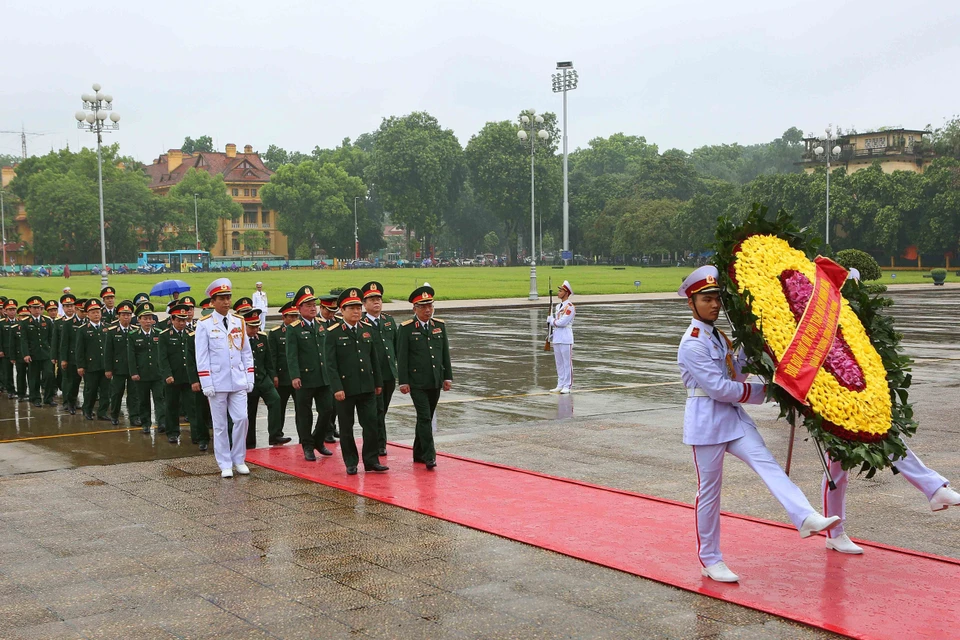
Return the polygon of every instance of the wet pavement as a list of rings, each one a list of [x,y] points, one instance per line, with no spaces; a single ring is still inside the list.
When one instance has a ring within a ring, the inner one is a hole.
[[[620,637],[830,637],[816,630],[265,470],[224,484],[211,457],[187,443],[171,446],[165,438],[61,413],[0,398],[0,595],[0,637],[74,638],[355,637],[545,638]],[[543,351],[544,309],[497,309],[480,312],[447,312],[456,380],[438,410],[437,447],[443,451],[692,503],[697,484],[689,450],[680,443],[683,400],[675,365],[676,344],[689,316],[680,300],[577,307],[574,394],[565,397],[546,393],[556,382],[552,353]],[[910,444],[925,462],[949,478],[960,478],[958,448],[960,291],[932,289],[895,294],[895,313],[907,353],[917,358],[912,395],[922,429]],[[960,509],[931,514],[923,496],[900,478],[886,472],[871,480],[853,479],[848,496],[848,534],[960,559]],[[784,522],[785,513],[745,466],[731,459],[725,469],[723,509]],[[792,475],[814,504],[819,503],[820,475],[812,444],[798,438]],[[788,430],[771,406],[749,407],[776,458],[785,460]],[[411,442],[414,413],[408,399],[397,393],[387,422],[391,440]],[[265,408],[260,409],[258,440],[266,441]],[[737,549],[725,549],[726,561],[736,571]],[[691,546],[691,571],[697,571],[694,540],[680,541]],[[286,431],[295,435],[291,404]]]

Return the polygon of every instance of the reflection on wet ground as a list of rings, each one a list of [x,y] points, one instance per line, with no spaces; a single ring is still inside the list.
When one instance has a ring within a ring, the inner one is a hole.
[[[676,345],[690,314],[680,299],[618,305],[586,305],[579,308],[575,327],[574,396],[560,397],[546,392],[556,384],[553,352],[543,351],[546,308],[447,313],[455,378],[453,391],[442,396],[442,426],[448,433],[462,427],[500,426],[568,417],[625,419],[638,412],[681,409],[684,399],[675,364]],[[180,445],[170,445],[162,434],[145,435],[122,420],[120,426],[61,413],[59,408],[38,408],[2,398],[0,402],[0,475],[78,466],[161,459],[200,454],[190,442],[187,429]],[[960,348],[955,338],[960,322],[960,292],[938,290],[893,294],[896,303],[892,311],[903,334],[905,351],[916,359],[915,380],[960,383],[960,367],[948,365],[951,359],[960,359]],[[392,439],[406,440],[412,437],[413,410],[409,398],[397,393],[387,423]],[[258,440],[267,441],[265,406],[258,412]],[[286,433],[295,435],[292,402],[286,416]]]

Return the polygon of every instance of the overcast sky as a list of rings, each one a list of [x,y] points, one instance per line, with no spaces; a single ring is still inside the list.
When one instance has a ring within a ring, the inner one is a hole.
[[[644,136],[663,150],[729,142],[751,143],[772,140],[790,126],[820,132],[829,122],[861,130],[892,125],[921,128],[960,112],[960,3],[954,0],[842,2],[603,0],[536,3],[495,0],[443,1],[211,0],[101,3],[0,0],[3,47],[0,129],[46,133],[28,138],[29,153],[95,143],[91,134],[78,132],[73,115],[93,82],[101,83],[122,116],[120,131],[108,135],[126,153],[146,162],[190,136],[211,135],[220,150],[228,141],[263,151],[272,143],[293,151],[330,146],[378,127],[383,117],[426,109],[465,144],[488,121],[514,118],[522,108],[561,112],[561,98],[551,92],[551,77],[557,60],[572,60],[580,74],[580,87],[569,95],[570,150],[617,131]],[[0,153],[20,153],[19,136],[1,134]]]

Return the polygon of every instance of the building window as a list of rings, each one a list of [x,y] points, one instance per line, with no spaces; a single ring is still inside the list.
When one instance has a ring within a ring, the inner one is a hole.
[[[240,247],[239,232],[232,232],[232,249],[235,253],[240,251]]]
[[[251,190],[251,195],[254,197],[258,196],[257,195],[257,191],[259,191],[255,188]]]
[[[232,191],[232,195],[234,196],[238,196],[239,194],[239,189],[237,188],[233,188]]]
[[[250,193],[249,189],[244,189],[244,195],[245,197],[249,197]]]
[[[270,224],[270,219],[269,210],[263,209],[261,211],[261,216],[262,226],[265,228],[269,228]]]
[[[887,140],[885,135],[880,137],[868,138],[864,139],[864,149],[881,149],[887,147]]]

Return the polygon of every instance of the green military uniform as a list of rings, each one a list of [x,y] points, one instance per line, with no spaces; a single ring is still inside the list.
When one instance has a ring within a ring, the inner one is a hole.
[[[316,407],[318,414],[315,428],[317,433],[323,436],[324,442],[333,444],[339,436],[337,428],[337,416],[335,403],[331,391],[329,397],[329,409],[322,410],[321,404],[317,403]],[[340,323],[340,318],[333,315],[327,319],[323,317],[322,308],[334,314],[340,309],[337,305],[338,296],[332,295],[319,296],[319,304],[321,310],[316,319],[325,330]]]
[[[206,451],[208,447],[212,425],[212,420],[208,398],[200,391],[194,391],[194,405],[192,415],[190,415],[191,441],[199,446],[201,451]],[[199,389],[200,381],[196,362],[195,331],[189,331],[187,335],[187,359],[189,379],[192,387],[198,385],[195,389]]]
[[[41,397],[43,402],[54,407],[55,380],[52,359],[55,355],[52,347],[53,331],[53,320],[42,314],[36,317],[31,313],[30,317],[21,321],[21,351],[22,357],[31,357],[28,370],[30,400],[36,406],[41,406]],[[43,305],[43,301],[37,295],[28,299],[28,305]]]
[[[76,313],[70,317],[62,316],[55,321],[55,332],[56,358],[60,367],[64,410],[76,414],[76,405],[79,393],[80,380],[74,355],[76,330],[83,322]],[[76,298],[70,294],[65,294],[60,298],[61,304],[67,304],[76,303]]]
[[[167,425],[167,439],[174,443],[180,435],[180,424],[179,417],[184,414],[191,418],[193,411],[194,393],[191,388],[188,344],[189,338],[185,329],[178,332],[173,325],[173,316],[170,317],[170,327],[160,333],[160,365],[161,377],[166,385],[165,390]],[[172,307],[171,313],[185,318],[189,312],[186,306],[178,304]]]
[[[26,401],[28,393],[27,377],[28,365],[22,361],[22,326],[20,321],[29,315],[25,306],[17,308],[17,317],[9,329],[5,339],[4,348],[11,361],[15,366],[15,373],[13,377],[15,383],[16,395],[19,401]]]
[[[111,286],[106,286],[101,289],[100,293],[100,297],[103,302],[101,322],[108,328],[118,323],[118,309],[115,305],[113,308],[108,308],[109,304],[107,298],[112,296],[115,300],[116,293],[115,288]]]
[[[289,374],[286,353],[287,327],[284,323],[268,331],[268,342],[273,360],[273,367],[278,384],[276,388],[280,401],[280,433],[283,432],[286,410],[289,399],[295,394]],[[292,308],[295,313],[291,302],[281,307],[281,314],[289,313]]]
[[[346,398],[336,402],[337,417],[340,427],[340,448],[348,473],[356,468],[361,457],[366,471],[387,469],[379,464],[378,451],[376,390],[381,388],[383,384],[371,328],[359,322],[351,328],[343,321],[327,330],[325,341],[325,358],[332,393],[344,392]],[[339,304],[361,304],[357,289],[347,289],[341,295]],[[363,436],[362,455],[358,453],[353,432],[355,412],[361,426]]]
[[[417,413],[413,453],[414,462],[426,462],[430,468],[435,465],[436,455],[432,431],[432,420],[440,395],[445,380],[452,380],[452,370],[445,322],[433,317],[425,324],[414,317],[401,323],[398,333],[397,353],[398,367],[397,381],[400,386],[409,385],[411,397]],[[427,301],[432,303],[433,289],[425,286],[414,291],[409,298],[415,305]]]
[[[105,343],[105,362],[111,375],[110,396],[110,413],[112,422],[118,425],[122,400],[125,390],[127,394],[127,412],[131,423],[140,427],[140,419],[139,398],[137,386],[130,378],[130,373],[127,344],[128,340],[139,328],[131,324],[125,329],[120,325],[118,320],[118,323],[108,328]],[[123,301],[117,309],[124,307]]]
[[[0,319],[0,353],[2,353],[2,358],[0,358],[0,391],[9,394],[13,394],[12,365],[11,357],[6,353],[6,335],[14,322],[3,316]],[[6,299],[1,300],[5,306]],[[4,298],[0,296],[0,299]]]
[[[279,394],[274,384],[274,379],[277,375],[274,366],[274,360],[267,334],[258,331],[257,336],[248,338],[254,361],[254,390],[247,394],[248,429],[246,443],[248,449],[256,448],[256,418],[259,401],[262,397],[268,409],[268,444],[274,444],[283,437],[282,428],[281,401]],[[255,309],[243,316],[245,325],[260,326],[260,311]]]
[[[108,383],[106,377],[105,344],[107,340],[107,335],[102,322],[95,326],[88,321],[76,329],[75,365],[77,369],[83,369],[83,383],[84,387],[83,404],[83,415],[87,419],[92,421],[94,402],[97,402],[97,417],[102,420],[107,420],[108,406]],[[87,311],[101,306],[99,300],[93,299],[87,301]]]
[[[380,455],[386,455],[387,437],[385,419],[396,386],[397,370],[396,348],[398,339],[397,324],[393,317],[385,313],[381,313],[379,317],[375,318],[368,314],[364,314],[362,321],[372,326],[371,332],[375,337],[374,342],[379,366],[383,380],[383,389],[381,394],[377,396],[378,426],[378,446]],[[382,297],[383,288],[380,283],[372,281],[365,284],[360,290],[364,301],[371,297]]]
[[[316,403],[322,414],[331,410],[332,399],[325,373],[323,351],[324,329],[315,318],[311,323],[301,320],[290,325],[287,330],[286,351],[290,380],[300,379],[301,387],[295,395],[297,430],[306,460],[314,459],[313,449],[317,449],[324,455],[333,455],[323,444],[323,433],[313,430],[313,408]],[[315,300],[311,287],[304,286],[298,292],[294,300],[297,306]]]
[[[127,339],[128,361],[131,377],[138,389],[139,403],[139,415],[144,433],[149,433],[151,425],[151,394],[157,416],[158,432],[163,433],[166,429],[166,421],[164,385],[160,369],[161,356],[160,351],[160,332],[154,328],[148,333],[140,328]],[[153,312],[152,304],[148,302],[138,306],[138,316]]]

